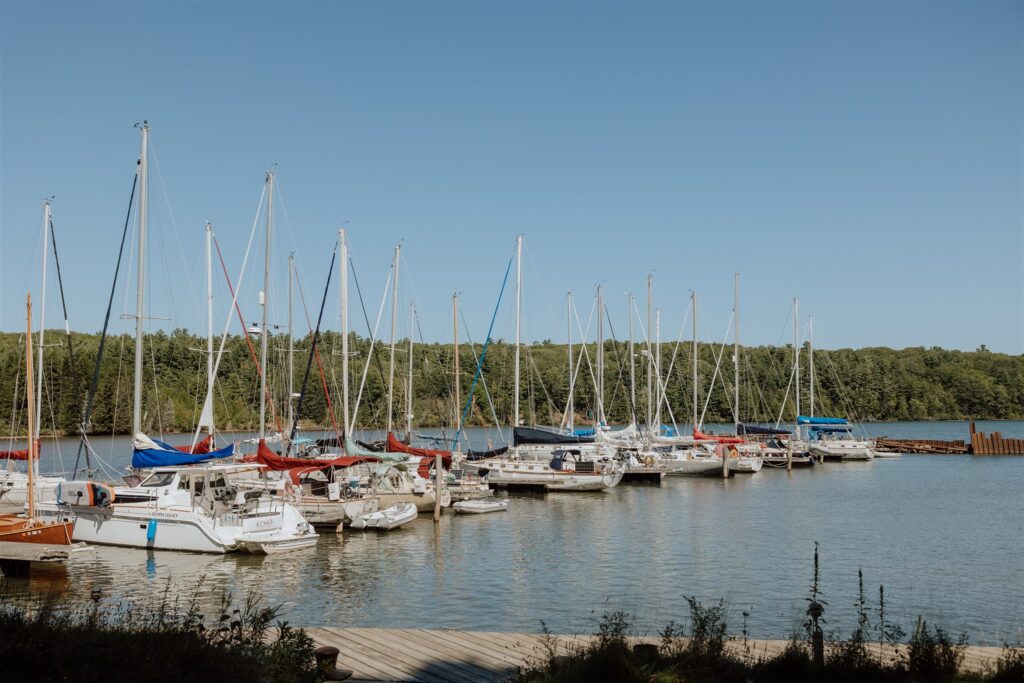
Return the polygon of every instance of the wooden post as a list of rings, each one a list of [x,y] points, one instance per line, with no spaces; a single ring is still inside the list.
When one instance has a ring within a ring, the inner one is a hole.
[[[792,439],[788,440],[787,455],[787,471],[792,471],[793,450],[793,446]]]
[[[28,466],[27,515],[29,520],[34,519],[34,474],[36,450],[34,416],[34,391],[32,341],[32,312],[31,295],[28,293],[26,306],[27,314],[26,359],[26,381],[28,436]]]

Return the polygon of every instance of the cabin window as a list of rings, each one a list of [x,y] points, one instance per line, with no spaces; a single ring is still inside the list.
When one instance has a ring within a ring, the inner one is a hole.
[[[171,472],[155,472],[144,480],[142,482],[139,486],[146,487],[161,487],[169,485],[173,479],[175,473]]]

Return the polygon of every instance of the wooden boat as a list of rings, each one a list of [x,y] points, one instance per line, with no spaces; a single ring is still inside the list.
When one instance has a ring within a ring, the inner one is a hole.
[[[31,295],[27,299],[26,372],[27,381],[26,386],[29,444],[26,455],[27,467],[27,516],[0,515],[0,542],[9,542],[71,546],[74,523],[65,519],[50,521],[45,521],[35,518],[34,474],[35,464],[35,453],[38,448],[38,440],[30,437],[34,434],[34,385],[32,355]]]
[[[456,513],[469,514],[482,514],[496,512],[506,511],[508,507],[508,499],[502,499],[500,500],[469,500],[457,502],[453,505],[453,509]]]
[[[383,531],[395,529],[415,521],[418,514],[416,506],[408,502],[397,504],[379,511],[356,517],[351,524],[352,529],[373,529]]]

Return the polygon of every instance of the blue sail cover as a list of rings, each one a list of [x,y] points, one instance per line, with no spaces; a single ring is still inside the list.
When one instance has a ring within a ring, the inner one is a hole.
[[[234,443],[230,444],[219,450],[201,454],[190,454],[177,449],[163,442],[147,438],[141,439],[137,436],[134,445],[131,467],[138,468],[144,468],[168,466],[192,465],[211,460],[231,457],[234,453]]]
[[[844,425],[848,424],[848,420],[846,418],[824,417],[818,417],[798,416],[798,424],[805,425]]]

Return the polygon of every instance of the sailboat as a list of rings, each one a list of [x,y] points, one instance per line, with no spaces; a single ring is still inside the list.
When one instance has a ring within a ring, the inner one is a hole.
[[[34,482],[35,454],[39,443],[30,437],[34,434],[34,379],[32,375],[32,343],[31,320],[32,312],[31,297],[29,294],[26,305],[27,316],[26,355],[27,379],[26,385],[29,441],[27,456],[27,516],[0,515],[0,542],[9,542],[60,545],[71,545],[74,522],[65,520],[57,521],[48,521],[36,517],[35,492]]]
[[[507,451],[498,450],[490,454],[469,455],[462,464],[466,469],[486,478],[493,488],[526,488],[556,491],[599,491],[616,486],[621,480],[624,473],[624,464],[618,458],[602,455],[594,456],[590,448],[583,448],[583,444],[593,443],[593,438],[558,434],[554,432],[521,426],[520,401],[521,303],[522,279],[522,234],[516,239],[516,298],[513,407],[513,447]]]
[[[139,183],[139,220],[137,284],[133,430],[136,448],[133,454],[133,465],[152,467],[148,476],[136,486],[110,487],[87,480],[61,483],[56,501],[39,504],[39,516],[50,521],[75,521],[73,539],[93,543],[159,549],[220,553],[241,550],[257,553],[278,553],[315,545],[317,535],[295,506],[265,491],[244,490],[244,482],[258,477],[260,465],[195,462],[213,457],[217,452],[198,455],[190,454],[147,438],[141,431],[141,416],[146,226],[148,215],[148,122],[141,125],[141,151],[138,165]]]

